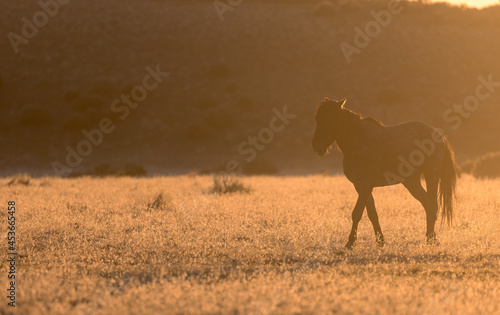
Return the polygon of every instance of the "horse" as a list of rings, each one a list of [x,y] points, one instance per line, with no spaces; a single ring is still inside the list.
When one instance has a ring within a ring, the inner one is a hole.
[[[455,196],[457,176],[454,152],[446,137],[438,130],[423,122],[413,121],[404,122],[396,125],[385,125],[376,119],[362,116],[344,107],[347,98],[337,101],[326,98],[317,108],[315,114],[316,127],[312,142],[313,150],[322,157],[335,147],[343,153],[343,170],[346,177],[354,186],[359,196],[352,212],[352,226],[346,246],[349,250],[356,244],[358,224],[362,217],[365,207],[374,229],[376,242],[382,248],[385,243],[378,217],[372,192],[374,188],[399,184],[403,184],[413,197],[419,201],[425,210],[427,225],[426,236],[428,244],[439,244],[435,231],[435,225],[439,209],[442,209],[442,223],[446,220],[450,226],[453,218],[453,200]],[[426,183],[426,191],[422,186],[421,179],[422,175]]]

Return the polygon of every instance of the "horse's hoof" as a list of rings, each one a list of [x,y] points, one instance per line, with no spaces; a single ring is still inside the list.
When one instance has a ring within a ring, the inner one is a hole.
[[[376,236],[376,240],[378,247],[380,247],[381,248],[385,246],[385,241],[383,236],[382,235],[378,235]]]
[[[431,246],[438,246],[440,245],[440,241],[437,239],[430,239],[432,240],[427,240],[427,244]]]
[[[440,241],[438,239],[435,234],[434,235],[427,237],[427,244],[432,246],[436,246],[440,245]]]
[[[351,250],[354,248],[355,244],[355,243],[348,242],[345,246],[346,249]]]

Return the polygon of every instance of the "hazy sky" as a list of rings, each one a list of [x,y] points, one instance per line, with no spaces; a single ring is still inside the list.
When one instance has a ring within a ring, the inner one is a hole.
[[[497,4],[499,4],[500,2],[499,0],[446,0],[445,2],[448,2],[456,4],[467,4],[468,6],[475,7],[483,7],[492,5]],[[438,1],[433,1],[436,2],[443,2],[442,0]]]

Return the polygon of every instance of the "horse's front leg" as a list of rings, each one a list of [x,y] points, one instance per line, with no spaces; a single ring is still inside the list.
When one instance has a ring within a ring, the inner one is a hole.
[[[378,216],[376,210],[373,194],[370,194],[370,197],[369,197],[366,205],[367,213],[371,222],[373,226],[376,238],[376,241],[379,247],[383,247],[385,244],[384,236],[383,236],[379,222]]]
[[[351,248],[355,245],[357,238],[357,230],[359,222],[362,217],[364,209],[372,193],[373,187],[363,186],[355,186],[358,193],[358,198],[356,204],[352,213],[352,218],[353,222],[351,231],[349,237],[348,243],[346,245],[347,248]]]

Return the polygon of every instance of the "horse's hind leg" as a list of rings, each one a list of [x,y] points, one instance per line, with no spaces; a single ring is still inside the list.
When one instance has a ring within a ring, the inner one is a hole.
[[[427,239],[428,243],[435,244],[439,243],[436,237],[435,228],[435,223],[437,219],[438,205],[438,192],[439,178],[435,172],[425,172],[424,175],[426,181],[428,200],[428,209],[426,209],[427,215]]]
[[[420,174],[417,176],[413,176],[403,183],[404,185],[415,199],[416,199],[421,203],[424,208],[426,212],[427,224],[427,233],[426,231],[427,241],[430,243],[436,241],[436,235],[434,231],[434,224],[436,220],[436,212],[433,207],[433,203],[430,199],[430,194],[424,190],[421,184],[420,178]],[[430,184],[426,176],[426,182],[428,187],[434,186]],[[437,191],[436,193],[436,199],[437,197]]]
[[[373,194],[371,194],[367,202],[366,207],[369,218],[372,223],[374,230],[376,238],[377,244],[382,248],[385,244],[384,238],[381,229],[378,218],[374,201]]]

